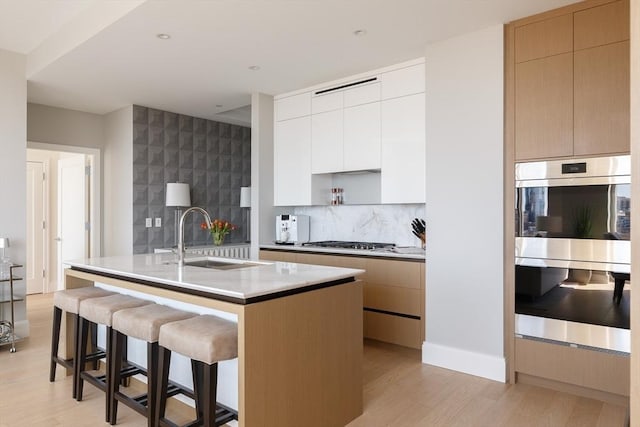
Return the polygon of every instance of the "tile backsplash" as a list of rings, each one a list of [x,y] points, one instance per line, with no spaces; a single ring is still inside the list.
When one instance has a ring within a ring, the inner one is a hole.
[[[157,248],[174,246],[174,208],[165,207],[166,182],[180,182],[190,184],[192,206],[204,207],[213,218],[220,218],[231,222],[240,228],[228,235],[226,242],[244,242],[247,210],[239,207],[240,190],[241,186],[250,186],[251,172],[251,147],[250,128],[183,115],[135,105],[133,111],[133,253],[148,253]],[[190,215],[185,224],[185,244],[190,245],[200,245],[211,244],[211,237],[198,227],[203,217]],[[162,218],[162,227],[145,228],[145,218]]]
[[[316,241],[329,240],[362,241],[394,243],[398,246],[420,246],[420,240],[412,234],[411,222],[416,218],[425,218],[426,209],[424,204],[407,204],[403,205],[351,205],[327,206],[295,207],[292,213],[310,216],[310,241]]]

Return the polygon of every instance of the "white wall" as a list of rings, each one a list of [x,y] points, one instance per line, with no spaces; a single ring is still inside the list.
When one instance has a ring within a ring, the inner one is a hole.
[[[95,114],[36,104],[31,103],[27,104],[27,140],[44,143],[75,146],[102,149],[104,145],[104,116]]]
[[[104,239],[104,256],[123,255],[129,255],[133,253],[133,197],[132,193],[133,185],[133,106],[128,106],[105,116],[104,170],[106,170],[104,184],[104,213],[103,217]]]
[[[26,69],[26,56],[6,51],[0,49],[0,208],[0,237],[6,237],[10,238],[11,247],[7,254],[14,263],[24,264],[26,260],[26,119],[27,87],[25,75]],[[16,303],[15,309],[16,333],[20,336],[27,336],[29,327],[26,312],[26,305],[24,301]],[[16,286],[16,293],[21,294],[25,292],[25,281],[19,281]]]
[[[273,242],[275,238],[275,216],[281,212],[273,206],[274,194],[273,126],[274,114],[273,108],[274,102],[272,96],[255,92],[252,96],[251,141],[251,229],[251,259],[258,259],[259,243]]]
[[[503,336],[503,85],[503,26],[497,25],[486,29],[429,45],[426,50],[426,180],[427,232],[428,236],[426,294],[426,341],[423,347],[423,362],[501,381],[505,381],[505,366]]]

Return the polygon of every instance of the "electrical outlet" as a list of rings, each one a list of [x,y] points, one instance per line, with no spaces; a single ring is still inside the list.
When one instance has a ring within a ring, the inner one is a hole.
[[[145,226],[148,228],[152,227],[152,218],[146,218],[145,222]]]
[[[157,217],[156,219],[155,217],[155,227],[161,227],[162,222],[161,218]]]

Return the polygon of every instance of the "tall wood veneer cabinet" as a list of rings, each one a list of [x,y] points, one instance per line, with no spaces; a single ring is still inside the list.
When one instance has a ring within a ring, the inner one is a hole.
[[[376,257],[367,257],[330,255],[302,252],[261,249],[259,259],[264,260],[364,269],[366,273],[357,278],[363,282],[364,337],[413,348],[420,349],[425,338],[425,262],[418,260],[381,259]]]
[[[506,105],[513,105],[515,160],[522,160],[625,153],[630,151],[629,140],[629,0],[581,2],[557,13],[546,13],[512,23],[514,52],[506,58],[514,69],[513,100]]]

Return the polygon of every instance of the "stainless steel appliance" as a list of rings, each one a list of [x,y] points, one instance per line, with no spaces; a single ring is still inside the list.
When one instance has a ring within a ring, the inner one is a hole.
[[[285,214],[276,216],[276,244],[292,244],[308,242],[309,240],[309,216],[305,215],[296,215]]]
[[[526,266],[588,269],[627,273],[630,269],[630,155],[606,157],[521,163],[516,165],[516,264]]]
[[[363,250],[393,249],[396,245],[392,243],[368,242],[346,241],[318,241],[316,242],[312,242],[304,243],[303,246],[311,247],[328,248],[356,249]]]

